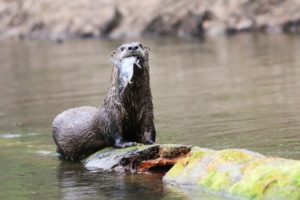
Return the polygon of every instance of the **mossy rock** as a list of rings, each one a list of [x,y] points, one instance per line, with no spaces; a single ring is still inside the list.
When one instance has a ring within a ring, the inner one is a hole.
[[[280,158],[267,157],[258,153],[242,149],[227,149],[218,151],[192,146],[172,144],[167,144],[161,145],[157,144],[153,145],[139,145],[122,149],[117,149],[110,147],[100,150],[83,161],[84,165],[89,169],[121,171],[129,173],[146,172],[154,167],[162,167],[166,173],[163,178],[164,182],[176,187],[187,186],[191,186],[197,190],[202,191],[202,190],[209,191],[217,196],[221,194],[227,197],[246,199],[273,199],[300,200],[300,161]],[[165,169],[163,165],[169,165],[173,164]]]
[[[278,158],[266,157],[258,153],[240,149],[229,149],[217,151],[202,149],[198,147],[194,147],[190,153],[184,158],[178,161],[166,174],[163,178],[164,182],[179,186],[183,185],[206,190],[220,194],[225,194],[228,196],[250,199],[273,199],[300,200],[300,161]]]

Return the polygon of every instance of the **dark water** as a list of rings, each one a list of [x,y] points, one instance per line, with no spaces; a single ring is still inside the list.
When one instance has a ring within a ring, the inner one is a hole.
[[[233,148],[245,148],[269,155],[296,159],[300,159],[300,37],[284,36],[262,36],[244,35],[239,37],[211,39],[203,43],[198,41],[179,41],[171,39],[143,40],[151,49],[151,82],[154,101],[158,142],[191,144],[214,149]],[[53,154],[55,147],[51,137],[50,125],[56,114],[68,108],[84,105],[100,106],[106,94],[111,72],[109,56],[112,50],[123,41],[91,41],[71,41],[60,45],[48,42],[35,41],[13,42],[1,42],[0,55],[0,199],[153,199],[215,199],[208,195],[183,191],[162,184],[160,175],[125,175],[109,173],[91,172],[83,169],[81,165],[59,161]]]

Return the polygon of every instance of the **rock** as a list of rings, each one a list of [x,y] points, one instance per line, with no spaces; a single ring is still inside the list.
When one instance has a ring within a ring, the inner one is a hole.
[[[95,153],[82,161],[87,169],[95,170],[93,169],[103,170],[132,172],[145,171],[146,167],[149,171],[150,168],[161,164],[162,162],[150,166],[149,160],[157,160],[158,158],[168,160],[177,159],[188,153],[190,150],[190,146],[182,145],[170,145],[172,144],[164,145],[157,145],[159,144],[151,145],[143,145],[139,144],[136,146],[130,147],[123,149],[118,149],[111,147],[106,148]],[[144,162],[143,167],[139,167],[143,161],[148,161],[148,167]]]
[[[246,150],[240,149],[229,149],[217,151],[204,149],[197,147],[193,147],[188,155],[184,158],[178,161],[166,174],[163,179],[164,182],[181,186],[192,186],[196,188],[212,191],[218,194],[224,193],[228,196],[245,198],[250,199],[279,199],[300,200],[300,161],[278,158],[266,157],[260,154]]]
[[[243,149],[227,149],[217,151],[194,146],[169,144],[142,145],[138,144],[137,146],[121,149],[117,149],[109,147],[99,151],[82,161],[87,169],[94,170],[105,170],[130,173],[148,173],[155,172],[166,173],[163,178],[164,183],[180,188],[188,187],[201,191],[205,190],[217,196],[221,194],[230,197],[252,199],[279,199],[300,200],[300,161],[280,158],[268,157],[261,154]]]
[[[121,12],[116,8],[115,7],[114,13],[111,19],[110,19],[100,28],[101,32],[101,35],[105,37],[109,35],[121,22],[123,16]]]

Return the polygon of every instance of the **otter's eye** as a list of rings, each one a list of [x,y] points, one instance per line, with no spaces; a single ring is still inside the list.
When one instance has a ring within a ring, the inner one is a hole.
[[[125,47],[121,47],[120,50],[123,51],[125,50]]]

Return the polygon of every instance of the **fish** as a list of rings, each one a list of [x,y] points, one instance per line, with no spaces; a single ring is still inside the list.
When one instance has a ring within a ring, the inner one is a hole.
[[[128,84],[132,84],[132,82],[131,80],[133,76],[134,72],[134,66],[136,63],[137,67],[141,68],[141,66],[137,57],[131,56],[133,57],[128,57],[123,59],[120,64],[119,67],[119,88],[121,92],[122,93],[123,93]]]

